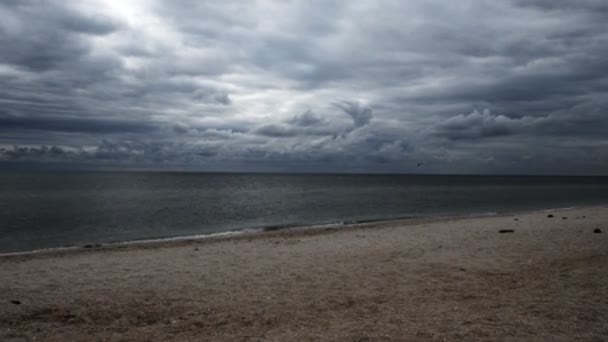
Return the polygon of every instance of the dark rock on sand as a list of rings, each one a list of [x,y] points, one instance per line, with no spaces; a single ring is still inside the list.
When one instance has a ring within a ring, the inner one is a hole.
[[[562,217],[563,221],[564,220],[568,219],[568,217]]]
[[[555,216],[552,214],[547,215],[548,218],[552,218]]]
[[[11,303],[16,305],[20,305],[22,303],[20,301],[16,300],[11,300]]]
[[[602,232],[602,230],[598,228],[596,228],[595,230],[594,228],[594,233],[601,234]]]
[[[498,233],[512,233],[515,231],[512,229],[503,229],[498,231],[500,232]]]

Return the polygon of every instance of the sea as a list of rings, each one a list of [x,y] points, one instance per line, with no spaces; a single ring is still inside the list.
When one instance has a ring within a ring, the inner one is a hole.
[[[320,174],[111,172],[42,172],[20,173],[2,172],[0,176],[0,254],[66,247],[219,234],[237,234],[243,231],[289,228],[299,226],[335,224],[397,219],[487,215],[525,211],[564,208],[608,203],[608,177],[516,176]]]

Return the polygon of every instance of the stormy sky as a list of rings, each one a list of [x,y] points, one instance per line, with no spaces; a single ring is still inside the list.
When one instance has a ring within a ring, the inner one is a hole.
[[[209,171],[384,172],[502,174],[608,174],[608,2],[604,0],[548,0],[462,1],[416,0],[402,1],[266,0],[252,1],[202,0],[164,1],[144,0],[102,1],[4,0],[0,2],[0,168],[22,165],[33,167],[200,170]]]

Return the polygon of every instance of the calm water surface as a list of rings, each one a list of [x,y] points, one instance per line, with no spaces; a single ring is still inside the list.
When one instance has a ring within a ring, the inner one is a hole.
[[[213,233],[246,228],[286,225],[317,224],[342,221],[477,214],[555,208],[608,203],[608,177],[450,176],[368,175],[242,174],[168,173],[108,173],[84,172],[56,173],[0,173],[0,253],[92,243],[101,243]]]

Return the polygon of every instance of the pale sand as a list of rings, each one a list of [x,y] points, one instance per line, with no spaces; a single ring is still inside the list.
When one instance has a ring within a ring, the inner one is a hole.
[[[277,232],[215,241],[181,242],[0,258],[0,340],[79,341],[124,341],[143,340],[166,341],[242,340],[291,341],[475,340],[608,341],[608,206],[554,212],[554,219],[541,212],[498,217],[372,224],[338,230]],[[499,229],[514,229],[514,233],[500,234]],[[603,234],[593,233],[594,228],[602,228]]]

